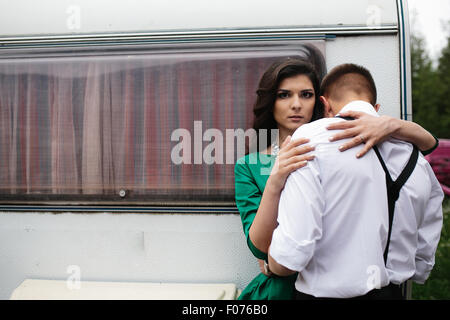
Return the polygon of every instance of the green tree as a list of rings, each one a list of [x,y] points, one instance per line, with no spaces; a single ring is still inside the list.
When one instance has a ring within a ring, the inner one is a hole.
[[[417,36],[411,36],[411,55],[412,99],[413,121],[419,124],[440,138],[440,134],[436,131],[436,127],[439,116],[439,100],[440,92],[438,84],[439,80],[437,72],[433,67],[432,63],[425,49],[425,44],[423,39]]]
[[[411,38],[411,60],[412,82],[412,97],[413,121],[421,125],[439,138],[450,138],[450,60],[450,41],[447,41],[447,45],[443,50],[440,58],[439,58],[437,67],[435,68],[425,49],[425,44],[423,39],[419,36],[413,35]]]
[[[450,138],[450,74],[450,35],[447,39],[447,45],[442,51],[437,72],[439,80],[437,84],[439,93],[439,99],[438,103],[437,110],[440,116],[439,130],[435,132],[441,137],[439,138]]]

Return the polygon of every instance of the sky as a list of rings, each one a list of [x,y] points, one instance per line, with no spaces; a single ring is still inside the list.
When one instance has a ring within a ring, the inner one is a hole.
[[[411,29],[411,33],[421,35],[425,39],[428,51],[431,59],[435,60],[439,58],[441,49],[447,45],[447,36],[450,35],[450,0],[408,0],[410,16]]]

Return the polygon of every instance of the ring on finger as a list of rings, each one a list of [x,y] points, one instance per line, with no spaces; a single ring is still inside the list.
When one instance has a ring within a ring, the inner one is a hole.
[[[359,137],[361,141],[361,143],[364,143],[365,141],[365,137],[363,135],[359,135]]]

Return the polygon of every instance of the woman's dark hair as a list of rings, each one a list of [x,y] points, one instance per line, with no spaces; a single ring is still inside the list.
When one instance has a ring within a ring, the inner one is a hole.
[[[292,58],[285,58],[275,62],[266,70],[261,79],[257,91],[257,98],[253,110],[254,116],[253,129],[255,129],[257,134],[257,150],[261,151],[267,148],[270,144],[271,139],[270,134],[267,134],[267,141],[260,141],[260,130],[265,129],[269,131],[272,129],[277,129],[277,124],[273,115],[273,111],[276,98],[276,94],[280,84],[284,79],[300,75],[304,75],[308,77],[313,85],[315,96],[315,105],[311,121],[319,119],[323,117],[323,107],[319,99],[320,87],[320,83],[326,71],[325,63],[323,57],[319,51],[311,46],[304,46],[307,57],[303,58],[298,57]]]

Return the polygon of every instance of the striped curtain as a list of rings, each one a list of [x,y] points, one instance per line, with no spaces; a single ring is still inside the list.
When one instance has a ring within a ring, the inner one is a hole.
[[[179,54],[175,53],[158,54],[154,53],[130,55],[43,58],[29,59],[0,59],[0,196],[26,200],[31,194],[35,197],[56,195],[63,200],[68,196],[88,196],[92,199],[104,197],[117,198],[122,189],[130,200],[155,201],[161,198],[165,201],[211,199],[231,201],[234,197],[234,164],[226,164],[226,153],[233,152],[236,161],[236,150],[225,150],[226,129],[250,129],[253,119],[252,108],[259,79],[267,67],[276,59],[292,54],[292,52],[212,52]],[[223,141],[216,141],[215,157],[224,159],[221,164],[194,163],[195,150],[203,150],[212,142],[194,137],[195,121],[201,124],[203,134],[209,128],[218,129],[223,135]],[[171,141],[171,134],[181,127],[191,134],[191,163],[174,164],[170,152],[179,141]],[[199,141],[201,145],[195,149],[194,144]]]

